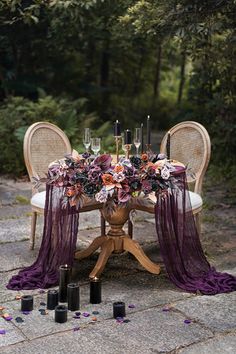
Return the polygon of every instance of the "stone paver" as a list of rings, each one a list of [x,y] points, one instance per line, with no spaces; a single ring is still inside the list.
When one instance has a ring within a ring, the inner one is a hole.
[[[232,292],[227,294],[220,294],[213,296],[199,296],[192,299],[188,299],[175,305],[175,308],[186,314],[187,316],[200,322],[213,331],[219,332],[226,331],[234,329],[236,330],[236,292]]]
[[[4,334],[0,334],[0,351],[2,354],[2,347],[13,344],[21,342],[25,340],[26,339],[24,335],[21,332],[21,331],[16,328],[10,321],[7,321],[0,317],[0,330],[4,330],[7,332]]]
[[[202,343],[195,344],[189,347],[179,351],[178,353],[185,354],[197,354],[195,353],[204,354],[231,354],[235,353],[236,343],[236,333],[232,334],[230,334],[223,336],[218,336],[213,339],[208,340]]]

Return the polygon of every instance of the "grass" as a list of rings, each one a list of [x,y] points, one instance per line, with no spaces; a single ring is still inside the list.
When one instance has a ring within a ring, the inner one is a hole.
[[[17,195],[15,198],[16,203],[23,205],[27,205],[31,203],[30,202],[28,198],[21,195]]]

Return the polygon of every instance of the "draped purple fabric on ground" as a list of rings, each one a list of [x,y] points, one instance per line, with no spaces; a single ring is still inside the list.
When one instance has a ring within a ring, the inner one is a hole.
[[[172,187],[168,193],[161,193],[157,194],[157,202],[155,206],[156,229],[160,245],[160,249],[168,275],[172,282],[181,289],[191,292],[200,292],[203,294],[211,295],[230,292],[236,290],[236,277],[226,273],[217,272],[208,262],[203,252],[201,245],[200,240],[195,224],[190,201],[186,179],[185,171],[175,176],[175,180]]]
[[[59,278],[59,266],[63,264],[72,265],[76,246],[76,241],[78,229],[79,214],[72,208],[62,209],[61,204],[64,193],[64,187],[55,187],[47,185],[45,210],[44,219],[44,228],[41,246],[37,259],[32,265],[20,271],[17,275],[12,277],[7,286],[8,289],[17,290],[25,289],[48,288],[58,284]]]

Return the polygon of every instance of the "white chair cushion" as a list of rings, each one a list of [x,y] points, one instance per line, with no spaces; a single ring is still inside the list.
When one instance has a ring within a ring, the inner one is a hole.
[[[192,210],[193,210],[197,209],[203,205],[203,202],[201,196],[199,194],[189,191],[190,200],[192,208]],[[156,201],[156,197],[154,192],[148,195],[148,197],[155,205]]]
[[[39,208],[43,209],[45,208],[46,192],[47,191],[41,191],[43,192],[39,192],[33,195],[33,197],[31,199],[31,205],[36,207]]]

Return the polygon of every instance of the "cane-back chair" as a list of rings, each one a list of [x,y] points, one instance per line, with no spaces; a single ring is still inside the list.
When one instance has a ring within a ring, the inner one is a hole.
[[[63,158],[67,154],[72,153],[71,145],[67,136],[59,127],[47,122],[37,122],[29,127],[24,138],[24,157],[26,166],[30,179],[35,176],[45,177],[47,173],[49,164],[53,161]],[[31,228],[30,243],[30,249],[34,249],[37,214],[43,214],[45,205],[46,195],[46,191],[40,191],[33,186],[32,189],[32,196],[31,200],[32,212]],[[86,198],[83,206],[80,210],[80,212],[85,212],[102,208],[102,204],[95,201],[89,198]],[[101,215],[101,233],[105,234],[105,220]]]
[[[200,235],[200,211],[202,210],[203,202],[201,195],[202,193],[202,185],[204,176],[209,163],[211,152],[211,145],[210,138],[206,129],[199,123],[192,121],[185,121],[176,125],[170,129],[170,159],[178,160],[187,166],[187,180],[189,185],[192,210],[195,217],[196,225]],[[162,153],[166,153],[166,145],[168,132],[166,133],[161,143],[160,152]]]

